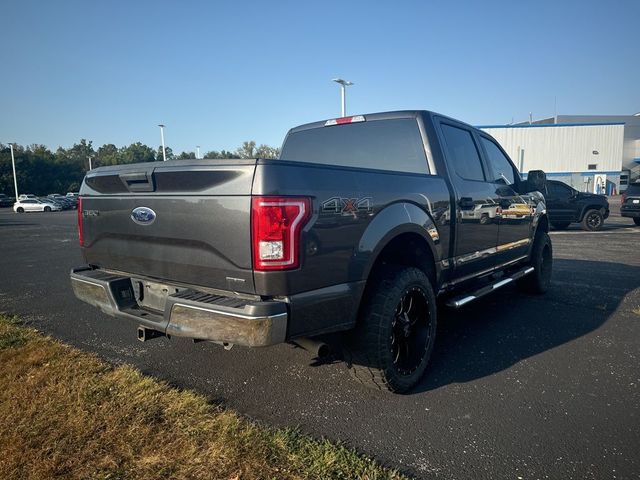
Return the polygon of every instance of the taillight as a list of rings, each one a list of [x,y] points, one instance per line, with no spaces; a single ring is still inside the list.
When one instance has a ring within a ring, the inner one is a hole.
[[[84,246],[83,229],[83,219],[82,214],[83,210],[82,205],[82,197],[78,197],[77,212],[78,231],[79,235],[79,243],[82,248]]]
[[[251,221],[254,270],[280,270],[297,268],[300,264],[300,231],[311,215],[311,203],[308,198],[278,197],[259,197],[252,197],[252,216]]]
[[[355,115],[357,116],[343,117],[327,120],[324,125],[325,126],[341,125],[346,124],[357,123],[366,121],[365,117],[361,115]]]

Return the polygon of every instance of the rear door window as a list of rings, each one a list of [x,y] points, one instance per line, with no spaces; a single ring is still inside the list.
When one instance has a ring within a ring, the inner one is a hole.
[[[482,181],[486,180],[481,160],[474,140],[471,131],[443,123],[441,126],[446,146],[447,156],[455,171],[458,176],[467,180]]]
[[[551,182],[547,182],[547,190],[549,198],[562,198],[569,197],[571,193],[571,188],[568,186],[562,183]]]

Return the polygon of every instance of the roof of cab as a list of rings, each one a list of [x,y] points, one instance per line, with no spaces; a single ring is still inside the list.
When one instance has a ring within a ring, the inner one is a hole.
[[[400,110],[396,111],[382,112],[363,114],[356,114],[347,117],[352,117],[363,116],[368,121],[408,118],[415,118],[421,115],[433,116],[437,116],[451,120],[466,125],[471,128],[476,129],[476,128],[459,120],[431,111],[425,110]],[[336,119],[341,117],[337,117],[333,119],[327,119],[310,123],[304,124],[294,127],[289,130],[288,134],[310,129],[325,127],[327,121]]]

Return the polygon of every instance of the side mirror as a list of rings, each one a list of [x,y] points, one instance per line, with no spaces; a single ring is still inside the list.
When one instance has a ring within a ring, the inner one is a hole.
[[[546,192],[546,175],[544,171],[540,170],[529,170],[527,177],[527,182],[529,187],[528,191],[535,191]]]

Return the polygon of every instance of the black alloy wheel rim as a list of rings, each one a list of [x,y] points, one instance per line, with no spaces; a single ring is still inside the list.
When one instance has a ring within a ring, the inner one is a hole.
[[[588,225],[593,228],[597,228],[601,225],[602,221],[600,215],[597,213],[594,213],[590,214],[587,220]]]
[[[403,294],[395,310],[392,324],[391,343],[391,350],[394,367],[402,375],[411,375],[421,364],[426,355],[432,336],[432,322],[427,298],[425,292],[419,287],[410,287]]]

